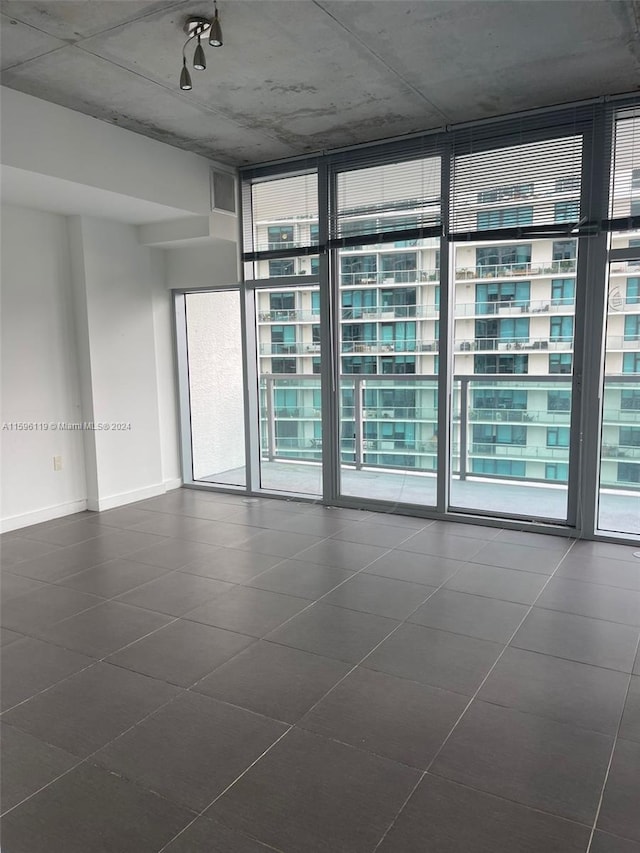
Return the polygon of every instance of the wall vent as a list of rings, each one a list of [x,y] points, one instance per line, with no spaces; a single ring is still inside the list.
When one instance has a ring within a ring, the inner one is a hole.
[[[233,174],[212,168],[210,172],[211,182],[211,210],[235,215],[237,211],[236,200],[236,180]]]

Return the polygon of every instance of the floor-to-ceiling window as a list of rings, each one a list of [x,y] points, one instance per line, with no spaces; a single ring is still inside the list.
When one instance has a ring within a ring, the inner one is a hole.
[[[625,534],[638,533],[640,427],[633,412],[639,412],[640,339],[640,225],[637,221],[640,165],[608,156],[613,130],[629,151],[638,149],[637,116],[623,127],[618,105],[594,104],[485,124],[290,163],[246,170],[244,177],[244,279],[237,292],[244,319],[241,350],[247,363],[244,396],[247,457],[244,476],[213,471],[204,478],[271,492],[318,497],[330,503],[408,507],[434,514],[491,516],[556,524],[590,535],[596,530]],[[604,233],[611,233],[607,308],[593,300],[593,281],[604,280],[607,258],[602,250]],[[602,418],[596,419],[590,402],[605,371]],[[605,185],[611,163],[613,192],[595,190]],[[590,455],[599,457],[597,489]],[[597,501],[599,510],[590,518],[583,508]]]
[[[605,352],[602,388],[601,433],[597,524],[601,531],[640,535],[640,222],[635,228],[619,230],[640,203],[640,115],[623,113],[615,123],[611,174],[610,213],[617,226],[610,236],[607,275]]]

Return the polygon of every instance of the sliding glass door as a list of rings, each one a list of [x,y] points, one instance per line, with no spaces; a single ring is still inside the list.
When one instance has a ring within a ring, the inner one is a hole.
[[[508,522],[553,525],[585,535],[640,535],[640,189],[640,106],[580,105],[550,114],[526,116],[296,161],[287,170],[275,165],[246,170],[243,177],[243,281],[232,286],[178,296],[178,333],[186,482],[317,499],[329,504],[403,509],[435,517],[493,517]]]

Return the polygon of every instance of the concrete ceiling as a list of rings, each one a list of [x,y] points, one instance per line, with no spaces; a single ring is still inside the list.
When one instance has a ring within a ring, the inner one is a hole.
[[[206,49],[209,67],[203,72],[192,71],[193,91],[178,91],[184,21],[188,16],[212,14],[209,0],[4,0],[0,3],[2,84],[184,149],[234,165],[254,163],[393,136],[469,120],[640,88],[640,1],[631,0],[386,0],[221,0],[219,4],[225,47]]]

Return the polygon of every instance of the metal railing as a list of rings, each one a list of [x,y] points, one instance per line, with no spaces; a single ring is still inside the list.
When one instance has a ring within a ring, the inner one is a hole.
[[[565,483],[569,455],[572,377],[517,375],[462,375],[453,376],[451,443],[452,471],[460,479],[471,477],[510,479],[520,482],[541,482],[547,477],[547,465],[563,465],[549,474],[554,483]],[[340,456],[342,463],[356,469],[371,468],[430,473],[436,471],[438,442],[437,377],[433,375],[410,375],[344,374],[339,377],[340,411]],[[261,379],[262,458],[269,460],[320,462],[322,457],[321,412],[319,405],[321,384],[319,375],[264,375]],[[623,407],[621,393],[628,388],[640,389],[639,377],[607,377],[604,396],[602,448],[602,484],[609,488],[632,489],[634,485],[618,480],[618,462],[640,465],[640,446],[636,446],[634,432],[624,439],[619,427],[637,426],[640,432],[640,409]],[[511,460],[518,466],[518,474],[503,473],[503,465]],[[498,474],[486,473],[487,460],[496,460]]]

